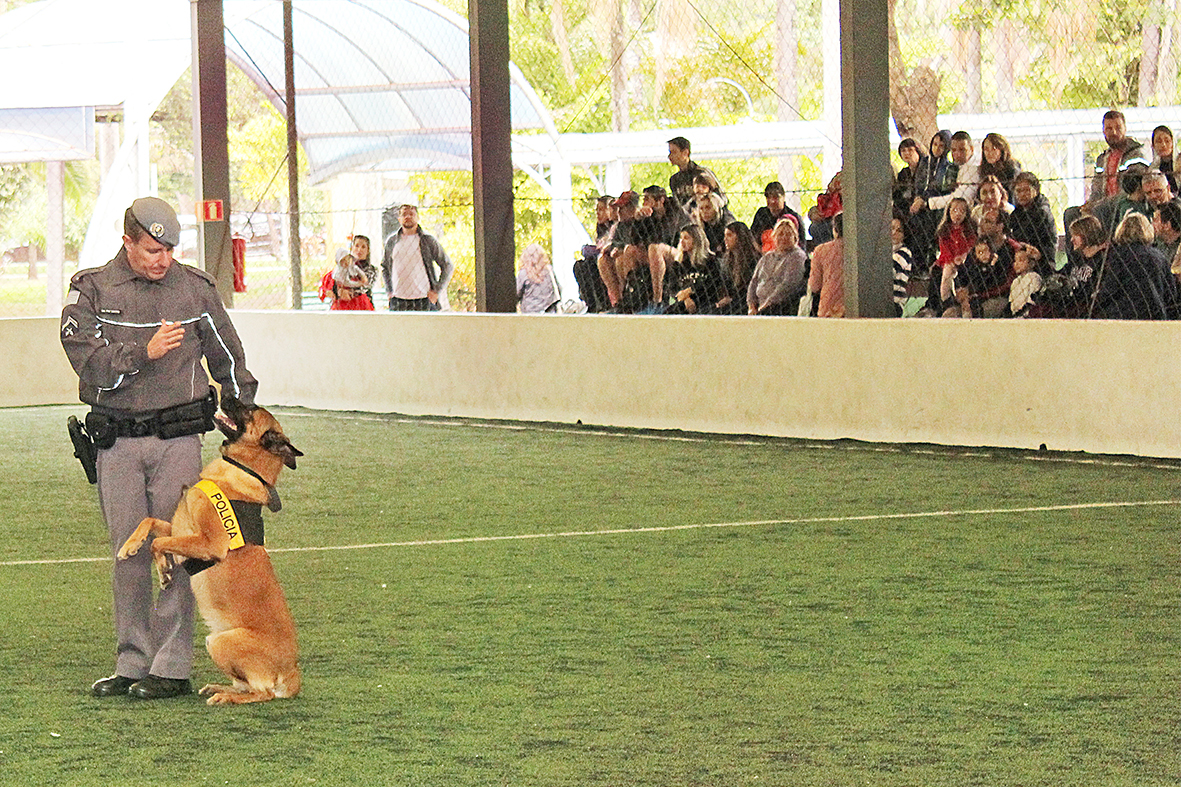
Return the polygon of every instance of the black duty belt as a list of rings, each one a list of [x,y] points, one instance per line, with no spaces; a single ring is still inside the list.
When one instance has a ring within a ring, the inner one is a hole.
[[[189,435],[202,434],[215,428],[213,418],[218,406],[215,392],[211,387],[207,396],[195,401],[139,416],[124,416],[92,410],[85,418],[85,429],[97,448],[110,449],[118,437],[143,437],[156,436],[162,439],[170,439]]]

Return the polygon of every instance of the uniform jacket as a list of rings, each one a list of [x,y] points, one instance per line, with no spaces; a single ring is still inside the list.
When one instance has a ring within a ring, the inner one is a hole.
[[[222,304],[211,275],[175,261],[161,280],[151,281],[136,274],[130,266],[124,248],[106,266],[81,270],[73,276],[61,319],[61,340],[69,360],[79,378],[79,396],[83,402],[117,414],[140,415],[198,400],[208,394],[209,380],[200,360],[205,357],[212,377],[223,386],[223,392],[252,405],[258,383],[245,366],[245,356],[238,336]],[[149,360],[146,347],[163,320],[182,323],[185,331],[181,344],[157,360]]]

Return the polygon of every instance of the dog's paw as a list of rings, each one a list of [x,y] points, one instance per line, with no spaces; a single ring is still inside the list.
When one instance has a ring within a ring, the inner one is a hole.
[[[198,690],[198,694],[201,696],[211,696],[220,693],[231,692],[235,691],[233,687],[220,684],[207,684]]]
[[[161,590],[165,590],[172,584],[172,574],[171,569],[167,571],[161,571],[159,577],[159,585]]]
[[[143,543],[142,541],[134,542],[128,541],[121,547],[117,553],[117,558],[120,560],[124,560],[137,554]]]

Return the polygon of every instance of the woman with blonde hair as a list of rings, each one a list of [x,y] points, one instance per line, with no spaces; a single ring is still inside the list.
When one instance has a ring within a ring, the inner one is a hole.
[[[520,266],[516,281],[517,291],[522,313],[541,313],[555,311],[559,300],[558,288],[549,256],[539,244],[534,243],[527,246],[521,255]]]
[[[1138,213],[1128,213],[1117,227],[1107,254],[1099,269],[1091,316],[1106,319],[1176,319],[1179,299],[1177,281],[1170,272],[1170,263],[1159,250],[1152,246],[1155,235],[1152,225],[1146,217]]]

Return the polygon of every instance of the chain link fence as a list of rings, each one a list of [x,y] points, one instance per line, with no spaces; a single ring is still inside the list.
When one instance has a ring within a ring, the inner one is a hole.
[[[517,249],[539,242],[550,253],[568,296],[572,248],[554,246],[555,211],[569,210],[592,236],[598,195],[667,184],[673,171],[663,140],[683,134],[694,143],[694,159],[716,173],[733,217],[749,225],[771,180],[784,184],[788,205],[804,217],[805,231],[826,227],[831,200],[821,199],[840,167],[839,25],[837,0],[510,0],[512,60],[552,117],[554,130],[584,152],[561,178],[550,162],[523,167],[515,179]],[[897,141],[915,139],[920,160],[950,162],[950,138],[933,160],[930,142],[943,130],[968,133],[970,163],[999,176],[1006,204],[1016,207],[1015,168],[982,159],[984,136],[997,133],[1019,170],[1033,173],[1054,225],[1055,243],[1043,251],[1046,278],[1071,262],[1067,208],[1088,202],[1097,159],[1109,148],[1102,115],[1112,106],[1124,109],[1126,135],[1140,143],[1145,166],[1171,169],[1173,139],[1153,130],[1176,118],[1179,30],[1174,0],[1076,4],[894,0],[890,3],[891,113]],[[317,295],[317,282],[356,234],[370,237],[376,264],[390,226],[389,209],[405,201],[419,204],[422,227],[439,239],[457,267],[448,291],[451,309],[475,309],[472,174],[460,171],[390,171],[363,165],[312,179],[306,160],[300,163],[300,238],[290,239],[287,174],[282,89],[259,75],[281,73],[281,47],[259,47],[247,36],[232,41],[234,22],[280,0],[225,0],[228,41],[240,53],[227,65],[233,232],[245,241],[245,289],[234,302],[243,308],[290,308],[289,249],[300,244],[305,308],[326,308]],[[76,268],[104,178],[132,121],[117,107],[95,110],[89,156],[54,167],[44,151],[9,155],[0,172],[0,314],[9,316],[46,313],[48,253],[63,255],[65,277]],[[151,114],[149,164],[153,189],[179,207],[187,229],[178,256],[195,261],[191,79],[186,72]],[[349,111],[362,116],[380,41],[366,37],[364,27],[331,24],[323,9],[341,7],[341,0],[297,0],[294,33],[297,63],[305,46],[339,53],[331,72],[315,76],[356,94]],[[430,38],[429,20],[387,0],[355,0],[344,7],[417,21],[415,36]],[[305,90],[297,103],[297,117],[329,122],[342,105]],[[895,152],[895,168],[903,174],[896,205],[906,214],[913,200],[905,181],[919,175]],[[909,290],[908,313],[932,302],[933,277]],[[916,243],[916,272],[938,259],[934,237]],[[1155,210],[1144,195],[1118,192],[1150,219]],[[944,216],[928,206],[931,215],[907,232],[935,230]],[[449,0],[446,12],[465,19],[467,5]],[[50,206],[58,194],[65,208],[54,226]],[[7,0],[0,12],[22,8],[21,0]],[[983,175],[972,184],[975,203]],[[638,149],[628,139],[650,140]]]

